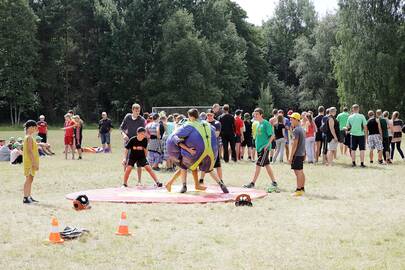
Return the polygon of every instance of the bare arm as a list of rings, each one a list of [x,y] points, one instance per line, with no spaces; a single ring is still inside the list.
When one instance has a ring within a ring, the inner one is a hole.
[[[38,165],[35,161],[33,150],[33,142],[34,144],[32,137],[29,137],[27,140],[27,147],[28,155],[31,160],[32,166],[35,170],[39,170],[38,169],[39,163]]]
[[[334,126],[334,122],[332,118],[331,117],[328,121],[329,127],[330,132],[331,130],[332,135],[335,140],[338,140]]]
[[[191,155],[195,155],[196,152],[194,148],[190,148],[188,147],[183,143],[179,143],[178,146],[183,149],[190,153]]]
[[[292,147],[290,153],[289,162],[292,163],[293,155],[294,157],[297,148],[298,142],[297,138],[296,140],[295,138],[292,142]]]

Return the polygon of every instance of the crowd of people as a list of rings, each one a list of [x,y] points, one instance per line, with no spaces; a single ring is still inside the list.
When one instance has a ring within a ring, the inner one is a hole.
[[[365,152],[367,144],[369,149],[369,162],[374,163],[374,156],[376,151],[378,164],[385,165],[392,164],[397,150],[402,160],[404,155],[401,149],[402,134],[405,130],[404,124],[397,111],[393,112],[391,119],[388,111],[369,111],[366,118],[360,111],[359,105],[355,104],[349,109],[345,107],[339,114],[335,107],[325,108],[321,105],[316,112],[308,111],[300,113],[274,109],[270,118],[265,120],[265,112],[260,108],[256,108],[252,114],[238,109],[232,114],[229,105],[214,104],[208,111],[199,113],[198,121],[208,122],[215,130],[215,135],[219,150],[214,165],[215,179],[222,183],[223,173],[220,161],[237,163],[244,160],[255,162],[255,168],[251,181],[243,187],[254,188],[262,168],[265,168],[271,183],[268,192],[279,192],[277,180],[270,164],[288,162],[296,175],[297,187],[294,196],[302,196],[305,191],[305,175],[303,169],[305,162],[309,164],[321,163],[327,166],[333,166],[340,148],[340,155],[346,155],[351,157],[353,167],[357,167],[356,151],[360,151],[360,167],[366,167]],[[131,112],[124,117],[119,129],[123,139],[124,151],[123,156],[124,176],[123,187],[127,187],[130,174],[136,163],[137,167],[138,184],[141,184],[142,167],[146,169],[158,187],[163,186],[156,173],[162,169],[175,172],[176,164],[169,158],[166,143],[170,135],[187,121],[190,115],[176,114],[168,115],[164,112],[156,113],[141,113],[141,105],[133,104]],[[31,120],[26,123],[26,137],[15,140],[11,137],[8,143],[0,140],[0,161],[8,154],[6,159],[12,163],[24,163],[26,177],[26,185],[24,189],[24,202],[29,203],[34,201],[30,195],[31,185],[35,172],[37,155],[54,155],[47,141],[48,126],[42,114],[37,122]],[[70,110],[65,116],[64,131],[65,159],[71,153],[74,160],[76,150],[80,160],[82,156],[83,121]],[[111,134],[113,127],[112,122],[107,116],[107,112],[102,112],[98,133],[104,152],[111,152]],[[203,185],[206,172],[199,174],[199,182]],[[192,156],[194,150],[188,149]],[[25,165],[26,158],[30,159]],[[31,136],[37,132],[38,136]]]

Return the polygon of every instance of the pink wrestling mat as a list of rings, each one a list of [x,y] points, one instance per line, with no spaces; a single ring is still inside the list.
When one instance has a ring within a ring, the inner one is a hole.
[[[202,203],[227,202],[234,201],[239,194],[250,194],[251,199],[255,199],[264,197],[268,194],[265,191],[253,189],[248,189],[233,187],[228,187],[230,193],[224,195],[218,185],[208,185],[206,191],[195,191],[194,187],[191,183],[188,187],[188,192],[184,194],[179,193],[181,186],[172,185],[172,192],[168,192],[165,188],[158,188],[150,186],[141,186],[126,188],[108,188],[83,191],[67,194],[65,198],[72,200],[78,196],[83,194],[87,195],[90,201],[103,201],[110,202],[133,203],[177,203],[181,204]]]

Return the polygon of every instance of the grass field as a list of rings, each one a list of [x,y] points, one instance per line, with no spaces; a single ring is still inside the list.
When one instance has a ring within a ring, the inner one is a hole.
[[[122,183],[121,142],[117,130],[113,134],[113,142],[116,147],[112,154],[86,154],[83,160],[65,160],[62,151],[63,135],[61,131],[51,131],[48,137],[58,155],[40,159],[40,168],[33,185],[33,196],[41,202],[37,205],[22,205],[23,169],[19,166],[12,166],[4,162],[0,163],[0,196],[1,200],[0,245],[0,263],[3,269],[235,269],[405,269],[405,165],[404,161],[396,161],[393,166],[372,165],[365,169],[351,168],[347,157],[340,157],[336,165],[328,168],[318,165],[305,165],[305,171],[307,176],[306,195],[301,198],[291,198],[290,193],[295,189],[295,177],[287,164],[272,166],[283,192],[254,201],[254,208],[237,208],[231,203],[185,205],[163,204],[132,204],[92,203],[93,208],[89,211],[75,212],[70,201],[64,198],[65,194],[81,190],[118,186]],[[51,216],[56,216],[63,227],[67,225],[85,227],[91,231],[90,235],[59,245],[50,245],[45,240],[49,235]],[[224,181],[230,186],[240,186],[250,180],[255,166],[246,161],[237,165],[231,164],[224,166]],[[133,237],[119,237],[114,235],[122,210],[127,211],[129,225]],[[98,144],[95,130],[84,130],[84,146],[94,146]],[[258,182],[258,188],[264,189],[269,183],[264,171]],[[22,132],[0,131],[0,137],[23,136]],[[159,173],[160,180],[167,181],[170,175],[166,173]],[[144,172],[144,182],[152,183],[150,178]],[[135,171],[131,176],[130,185],[135,183]]]

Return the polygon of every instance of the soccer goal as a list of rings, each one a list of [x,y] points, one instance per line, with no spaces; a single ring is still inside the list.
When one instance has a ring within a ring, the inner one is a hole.
[[[152,107],[152,113],[159,113],[163,111],[168,115],[176,113],[187,115],[187,111],[192,108],[194,108],[198,109],[201,114],[201,112],[205,112],[209,109],[213,107],[211,106],[176,106],[172,107]]]

